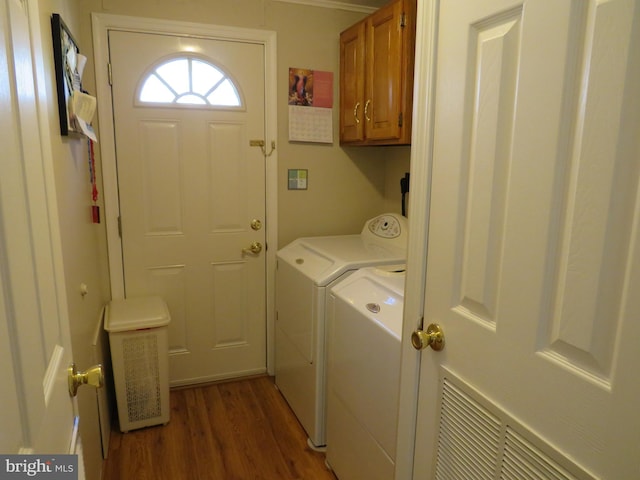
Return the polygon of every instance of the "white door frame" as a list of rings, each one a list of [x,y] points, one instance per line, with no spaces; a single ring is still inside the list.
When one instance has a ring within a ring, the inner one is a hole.
[[[263,45],[265,50],[265,116],[266,146],[277,140],[277,80],[276,33],[272,31],[251,29],[147,18],[93,13],[92,18],[97,101],[99,106],[98,114],[105,209],[103,217],[106,225],[112,299],[124,299],[124,275],[122,249],[118,225],[119,206],[114,125],[111,88],[109,82],[109,60],[108,31],[113,30],[166,34],[195,35],[206,38],[251,42]],[[275,314],[275,274],[277,235],[277,150],[273,150],[272,154],[266,159],[266,213],[265,232],[267,245],[272,247],[266,249],[266,316],[267,338],[267,371],[273,376],[274,370],[273,337]]]
[[[417,179],[411,183],[409,230],[407,261],[408,268],[406,281],[403,323],[398,425],[395,471],[395,479],[413,479],[413,467],[418,401],[418,396],[421,353],[413,348],[410,339],[413,332],[421,325],[424,314],[424,296],[426,277],[426,266],[430,203],[430,193],[435,105],[435,64],[437,44],[437,20],[439,0],[423,0],[417,4],[417,20],[415,66],[413,128],[410,169],[412,178]],[[437,388],[437,379],[434,378],[433,388]]]

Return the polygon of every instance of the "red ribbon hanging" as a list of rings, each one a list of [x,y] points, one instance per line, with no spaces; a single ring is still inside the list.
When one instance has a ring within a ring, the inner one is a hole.
[[[92,219],[93,223],[100,223],[100,219],[99,206],[97,205],[98,195],[97,183],[96,174],[95,164],[94,143],[91,139],[88,139],[89,145],[90,167],[90,179],[92,187],[92,199],[93,203],[92,208]]]

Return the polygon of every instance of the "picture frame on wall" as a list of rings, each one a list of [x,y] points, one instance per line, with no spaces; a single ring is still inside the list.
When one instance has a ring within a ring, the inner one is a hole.
[[[80,59],[79,55],[80,51],[76,41],[59,14],[54,13],[51,18],[55,72],[61,135],[66,136],[76,131],[69,110],[69,101],[74,91],[80,91],[82,90],[80,69],[84,66],[79,65]]]

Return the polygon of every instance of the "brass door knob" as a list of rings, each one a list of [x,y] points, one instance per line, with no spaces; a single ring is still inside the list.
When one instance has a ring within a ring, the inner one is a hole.
[[[75,363],[72,363],[68,368],[68,382],[69,392],[72,397],[76,397],[79,386],[86,384],[94,386],[96,388],[101,388],[104,384],[104,374],[102,365],[100,364],[91,367],[84,372],[78,372]]]
[[[248,248],[244,248],[242,251],[246,254],[259,254],[262,250],[262,244],[259,242],[253,242]]]
[[[422,330],[417,330],[412,333],[411,340],[413,347],[417,350],[422,350],[429,346],[434,350],[439,351],[443,349],[445,345],[444,333],[441,327],[437,324],[430,324],[427,328],[426,332]]]

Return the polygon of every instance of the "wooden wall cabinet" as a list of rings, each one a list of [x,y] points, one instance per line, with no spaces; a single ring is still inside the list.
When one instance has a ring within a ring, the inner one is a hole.
[[[340,143],[358,145],[406,145],[411,143],[411,126],[415,41],[416,0],[394,0],[340,34]]]

